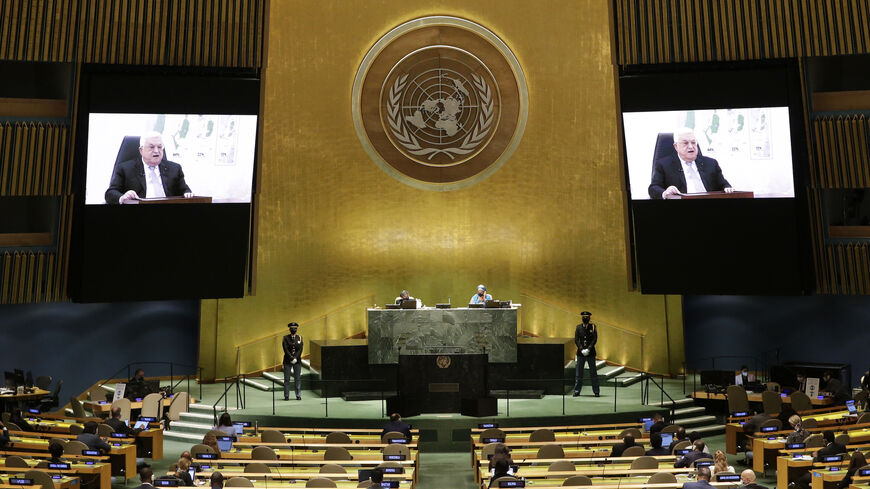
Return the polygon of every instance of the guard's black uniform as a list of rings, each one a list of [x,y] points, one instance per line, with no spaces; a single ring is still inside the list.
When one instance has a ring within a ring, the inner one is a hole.
[[[290,384],[290,377],[292,376],[294,380],[296,399],[301,399],[301,357],[304,347],[302,336],[296,333],[295,329],[288,335],[284,336],[282,343],[282,347],[284,352],[283,364],[284,382],[284,399],[289,400]]]
[[[593,392],[597,397],[600,392],[597,374],[595,345],[597,341],[597,328],[595,324],[591,322],[578,324],[575,331],[575,337],[574,341],[577,347],[576,368],[575,376],[574,395],[578,395],[582,388],[584,364],[588,363],[592,385]],[[587,356],[581,355],[584,348],[589,350]],[[581,314],[584,316],[588,314]]]

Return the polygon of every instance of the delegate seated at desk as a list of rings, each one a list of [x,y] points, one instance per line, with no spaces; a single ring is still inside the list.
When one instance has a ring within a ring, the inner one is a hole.
[[[422,308],[422,300],[412,297],[407,290],[402,290],[399,296],[395,300],[395,304],[401,304],[405,300],[416,300],[416,308],[418,309]]]
[[[478,287],[477,293],[471,297],[468,304],[478,304],[482,303],[485,305],[486,300],[492,300],[492,296],[490,294],[486,293],[486,289],[485,285],[481,284]]]
[[[731,194],[734,190],[730,183],[726,180],[716,159],[698,155],[699,149],[693,130],[688,128],[681,128],[674,133],[674,146],[678,156],[669,155],[655,160],[652,178],[648,190],[651,199],[666,199],[679,193],[701,193],[713,191],[724,191]]]
[[[181,166],[177,163],[164,159],[164,149],[162,135],[157,132],[149,132],[140,138],[139,152],[142,157],[118,163],[115,167],[111,178],[109,187],[106,191],[104,196],[107,203],[112,204],[120,204],[143,197],[152,198],[175,196],[193,197],[193,193],[186,183]]]

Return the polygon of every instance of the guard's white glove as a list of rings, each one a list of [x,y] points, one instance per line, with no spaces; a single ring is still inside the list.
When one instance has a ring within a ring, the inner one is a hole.
[[[588,356],[589,352],[589,349],[583,349],[581,352],[582,356]]]
[[[296,358],[292,358],[291,360],[291,364],[295,365],[297,363],[297,359]]]

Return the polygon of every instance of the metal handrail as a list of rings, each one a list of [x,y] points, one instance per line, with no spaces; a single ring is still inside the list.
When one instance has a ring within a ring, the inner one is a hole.
[[[189,382],[191,374],[187,374],[177,382],[174,381],[174,366],[193,368],[197,370],[198,374],[197,379],[201,379],[203,368],[197,365],[182,364],[174,362],[158,361],[140,361],[138,362],[131,362],[121,367],[111,375],[98,384],[98,387],[102,387],[113,379],[117,378],[117,375],[127,369],[127,379],[132,377],[131,367],[134,365],[138,366],[145,365],[168,365],[170,372],[170,396],[174,393],[175,389],[182,381],[187,380],[188,384],[187,392],[190,392]],[[202,399],[202,385],[199,381],[199,398]]]
[[[245,398],[239,386],[240,382],[244,383],[245,374],[241,374],[233,377],[224,379],[225,385],[225,389],[221,396],[217,399],[213,405],[213,419],[216,426],[218,420],[217,413],[217,408],[221,401],[224,400],[224,412],[226,412],[228,407],[228,392],[234,385],[236,388],[236,408],[244,409],[245,405]],[[227,384],[228,379],[232,379],[233,380]]]
[[[667,397],[671,404],[669,410],[670,420],[672,423],[675,417],[676,402],[664,389],[664,376],[660,376],[661,384],[658,383],[652,375],[647,375],[645,380],[646,384],[646,388],[644,404],[649,404],[649,381],[652,380],[653,384],[657,386],[660,390],[661,395],[660,406],[664,408],[664,397]]]

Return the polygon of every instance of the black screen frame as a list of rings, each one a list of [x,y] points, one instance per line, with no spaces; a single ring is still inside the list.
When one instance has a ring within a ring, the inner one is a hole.
[[[239,69],[182,68],[155,66],[102,65],[84,64],[80,71],[72,181],[75,194],[69,276],[69,295],[76,302],[98,302],[243,297],[250,274],[252,236],[262,121],[260,110],[261,83],[259,70]],[[252,171],[251,203],[143,205],[85,205],[85,188],[87,172],[88,126],[90,113],[176,113],[257,115],[257,140]]]
[[[807,293],[812,276],[807,199],[808,165],[804,110],[805,102],[798,64],[794,59],[732,63],[706,63],[632,66],[619,71],[620,129],[624,112],[787,106],[789,114],[795,198],[753,199],[741,202],[737,199],[673,200],[632,200],[624,133],[620,134],[626,204],[628,208],[629,244],[635,283],[644,294],[727,294],[798,295]]]

